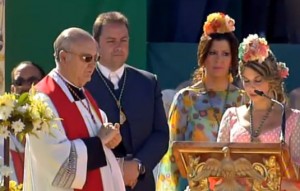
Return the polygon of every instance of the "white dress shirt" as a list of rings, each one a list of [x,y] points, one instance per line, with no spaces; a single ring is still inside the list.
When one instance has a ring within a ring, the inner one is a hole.
[[[98,66],[102,74],[114,84],[114,89],[118,89],[119,87],[118,88],[118,83],[122,76],[124,72],[125,67],[124,66],[123,64],[119,69],[118,69],[114,71],[112,71],[108,68],[99,63],[97,63]]]

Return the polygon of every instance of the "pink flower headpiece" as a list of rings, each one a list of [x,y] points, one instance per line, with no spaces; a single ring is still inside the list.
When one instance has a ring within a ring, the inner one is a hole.
[[[266,42],[265,38],[259,38],[257,34],[253,34],[255,35],[250,35],[246,38],[243,41],[240,45],[239,48],[239,59],[245,62],[252,61],[257,61],[260,63],[261,63],[268,57],[269,53],[269,47],[267,41]]]
[[[216,13],[212,13],[207,16],[207,19],[203,27],[204,35],[207,36],[208,36],[213,33],[224,33],[233,32],[235,29],[235,25],[234,27],[235,22],[234,19],[233,19],[227,15],[226,15],[223,13],[218,12]]]
[[[285,63],[281,62],[277,62],[277,67],[279,76],[283,79],[287,78],[289,75],[289,69],[286,65]]]

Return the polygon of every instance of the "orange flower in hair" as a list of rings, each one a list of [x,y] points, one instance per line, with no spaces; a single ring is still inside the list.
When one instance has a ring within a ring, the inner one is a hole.
[[[233,32],[235,29],[235,25],[234,27],[235,22],[234,19],[233,19],[227,15],[224,14],[224,13],[216,12],[218,13],[213,13],[208,15],[207,17],[207,21],[205,22],[203,27],[204,35],[207,36],[208,36],[213,33],[224,33]]]
[[[239,59],[244,61],[245,62],[252,61],[256,61],[260,63],[261,63],[268,57],[269,53],[269,47],[267,41],[266,42],[265,38],[259,38],[257,34],[252,35],[251,33],[248,37],[243,40],[239,47]]]

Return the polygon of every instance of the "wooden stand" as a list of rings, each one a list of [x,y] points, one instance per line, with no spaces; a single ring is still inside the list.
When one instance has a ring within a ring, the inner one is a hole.
[[[173,142],[173,151],[177,165],[182,176],[188,179],[190,190],[207,191],[211,189],[212,187],[210,179],[213,178],[217,182],[213,189],[216,191],[220,190],[225,191],[234,191],[247,190],[246,188],[256,191],[275,191],[280,190],[282,179],[299,180],[299,170],[291,161],[290,155],[285,145],[278,143],[263,144],[259,143],[217,143],[195,142]]]

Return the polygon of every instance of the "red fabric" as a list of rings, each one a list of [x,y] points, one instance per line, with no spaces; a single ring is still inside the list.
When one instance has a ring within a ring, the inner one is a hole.
[[[69,140],[72,140],[80,138],[86,138],[90,137],[84,121],[79,110],[78,109],[75,103],[71,103],[61,88],[51,77],[47,76],[41,82],[36,85],[37,90],[42,92],[48,95],[55,106],[60,117],[63,119],[62,122],[64,128],[67,136]],[[83,191],[103,191],[103,186],[100,169],[94,169],[96,170],[91,170],[87,172],[87,176],[86,181],[82,190]],[[99,118],[102,120],[100,113],[101,112],[97,112]],[[90,98],[92,104],[96,102]],[[98,108],[97,105],[93,105],[93,108]],[[74,190],[80,190],[79,188]],[[98,111],[98,109],[95,110]]]
[[[24,167],[24,154],[23,152],[19,152],[12,150],[10,150],[10,151],[12,158],[13,164],[15,171],[16,176],[18,181],[18,183],[23,183]]]

